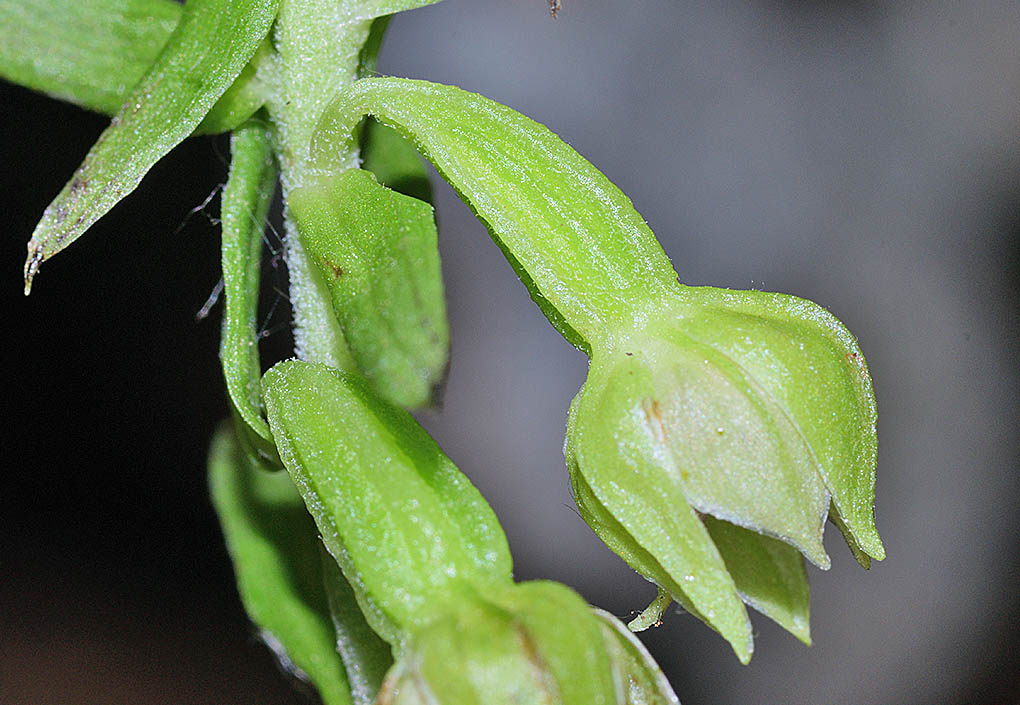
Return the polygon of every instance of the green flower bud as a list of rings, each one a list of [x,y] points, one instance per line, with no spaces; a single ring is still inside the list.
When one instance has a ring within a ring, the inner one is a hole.
[[[362,116],[368,114],[410,139],[486,225],[540,308],[566,339],[592,357],[589,379],[571,407],[566,452],[574,490],[582,514],[608,545],[660,588],[660,595],[638,624],[654,623],[672,598],[722,633],[746,663],[753,648],[745,601],[808,642],[808,591],[800,553],[824,569],[830,565],[821,540],[826,515],[842,530],[856,559],[864,565],[885,555],[873,521],[876,446],[874,398],[864,359],[852,336],[836,319],[814,303],[778,294],[684,287],[642,216],[608,179],[549,130],[505,106],[453,87],[403,79],[371,78],[358,81],[336,98],[321,120],[312,141],[312,157],[325,169],[339,170]]]
[[[575,592],[559,584],[544,581],[512,585],[481,595],[465,596],[450,613],[413,635],[383,685],[377,702],[381,705],[581,705],[676,704],[676,696],[644,650],[612,616],[594,613]]]
[[[763,561],[759,574],[742,576],[738,586],[727,554],[747,550],[746,538],[727,539],[726,549],[713,542],[715,533],[701,519],[705,514],[787,543],[824,570],[830,563],[821,539],[830,506],[852,549],[880,560],[885,554],[873,520],[876,445],[874,396],[864,359],[852,336],[833,316],[815,304],[791,296],[755,291],[741,292],[707,288],[686,288],[672,301],[645,309],[593,351],[589,378],[571,406],[566,451],[574,492],[583,515],[603,540],[664,591],[723,634],[745,662],[752,651],[750,628],[740,599],[760,607],[748,595],[766,589],[757,583],[783,584],[789,602],[799,590],[795,567],[771,545],[778,561]],[[797,634],[796,619],[803,621],[801,637],[806,639],[806,604],[801,615],[776,620]]]

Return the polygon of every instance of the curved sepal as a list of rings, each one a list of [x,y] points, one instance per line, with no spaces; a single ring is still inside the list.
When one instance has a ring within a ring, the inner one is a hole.
[[[343,169],[342,157],[362,116],[368,113],[410,139],[484,222],[541,309],[570,342],[584,349],[604,334],[607,323],[648,296],[676,289],[676,275],[660,246],[628,198],[600,172],[544,126],[499,103],[455,87],[408,79],[373,78],[360,80],[339,95],[320,122],[312,143],[312,159],[328,171]]]
[[[726,638],[742,662],[749,662],[753,648],[751,626],[733,580],[709,534],[677,484],[669,480],[657,463],[644,452],[640,444],[628,442],[616,443],[622,436],[611,428],[585,432],[586,417],[601,418],[604,413],[597,395],[589,394],[588,384],[572,403],[568,424],[567,459],[575,500],[583,518],[607,545],[646,578],[667,591],[675,600]]]
[[[778,403],[760,385],[754,377],[723,353],[687,336],[686,318],[672,311],[640,332],[626,336],[612,349],[594,351],[590,372],[581,396],[570,444],[596,437],[611,439],[601,457],[590,453],[580,472],[590,476],[599,471],[593,465],[613,464],[612,456],[640,459],[643,483],[635,483],[632,492],[649,494],[669,488],[670,496],[683,497],[694,509],[779,538],[796,546],[822,568],[830,565],[822,541],[822,533],[830,495],[817,472],[809,446]]]
[[[742,368],[795,425],[809,447],[813,463],[832,498],[832,503],[852,539],[865,553],[878,561],[886,555],[875,525],[874,510],[877,445],[875,397],[865,358],[853,335],[831,313],[815,303],[789,295],[757,291],[735,291],[706,287],[685,289],[686,309],[682,326],[685,335],[720,352]]]

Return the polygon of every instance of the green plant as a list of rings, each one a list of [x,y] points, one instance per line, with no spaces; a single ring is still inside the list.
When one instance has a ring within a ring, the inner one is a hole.
[[[861,564],[885,557],[872,517],[875,456],[875,406],[864,358],[849,332],[821,307],[791,296],[682,286],[651,232],[624,194],[549,130],[504,106],[454,87],[371,75],[388,16],[436,0],[193,0],[182,8],[168,0],[104,0],[84,13],[76,3],[1,0],[0,13],[28,28],[0,50],[4,77],[113,115],[113,122],[45,214],[27,246],[26,293],[42,263],[75,240],[134,187],[159,158],[194,131],[232,131],[233,164],[222,202],[225,307],[221,357],[235,424],[217,434],[210,460],[210,485],[236,567],[242,599],[269,644],[313,682],[327,702],[671,702],[675,697],[641,647],[611,616],[589,611],[571,591],[551,583],[513,584],[506,541],[489,506],[404,410],[429,404],[445,370],[448,337],[434,225],[420,153],[449,181],[484,223],[551,324],[592,359],[589,378],[570,409],[567,452],[571,481],[583,517],[613,550],[660,588],[659,598],[631,627],[647,627],[675,600],[722,634],[745,663],[753,650],[745,602],[808,642],[808,589],[801,556],[828,568],[820,535],[827,515],[839,528]],[[261,374],[255,328],[261,231],[278,173],[283,187],[297,358]]]

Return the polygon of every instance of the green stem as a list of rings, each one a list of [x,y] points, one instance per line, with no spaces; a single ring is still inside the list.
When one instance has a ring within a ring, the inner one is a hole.
[[[273,34],[276,53],[265,69],[272,94],[267,103],[274,124],[285,202],[291,190],[326,174],[311,162],[309,147],[312,133],[327,106],[339,91],[358,77],[360,51],[369,36],[371,20],[350,19],[361,15],[354,11],[365,3],[354,0],[341,0],[325,3],[315,0],[283,0]],[[344,369],[354,369],[354,363],[334,314],[326,285],[307,259],[288,209],[285,215],[291,305],[294,318],[295,350],[299,357]],[[359,162],[357,146],[353,144],[340,158],[344,168],[357,167]]]

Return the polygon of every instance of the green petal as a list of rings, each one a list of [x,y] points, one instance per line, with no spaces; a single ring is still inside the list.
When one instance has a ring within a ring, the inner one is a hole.
[[[315,364],[291,361],[278,364],[263,376],[263,391],[269,423],[282,459],[316,521],[327,548],[343,569],[372,628],[392,645],[400,642],[406,630],[430,622],[459,585],[508,580],[512,566],[506,539],[490,506],[408,413],[381,401],[364,380]]]
[[[156,162],[193,131],[250,60],[274,20],[280,0],[191,0],[185,8],[180,22],[157,59],[98,140],[66,186],[45,211],[29,243],[24,273],[26,294],[30,291],[32,280],[41,263],[69,245],[118,202],[136,188],[145,174]]]
[[[300,231],[303,247],[329,289],[334,310],[351,351],[360,369],[388,401],[408,408],[428,405],[445,375],[449,338],[433,210],[428,204],[379,185],[370,173],[353,168],[312,186],[293,188],[288,203]]]
[[[215,435],[209,457],[209,480],[212,499],[221,523],[234,566],[239,592],[248,614],[285,668],[314,685],[327,705],[348,705],[353,703],[342,663],[336,651],[336,642],[323,587],[318,556],[319,546],[315,526],[287,474],[259,472],[246,462],[229,427],[224,427]]]
[[[345,147],[362,115],[369,114],[410,138],[484,222],[547,317],[572,343],[583,348],[606,333],[607,322],[658,294],[676,291],[676,275],[660,246],[631,203],[605,176],[545,127],[507,107],[455,87],[405,79],[377,78],[360,80],[339,96],[320,123],[313,141],[313,158],[323,169],[341,169]]]
[[[810,646],[809,609],[810,593],[802,557],[794,547],[777,540],[711,517],[705,517],[704,522],[728,569],[744,602],[773,620],[806,644]]]

